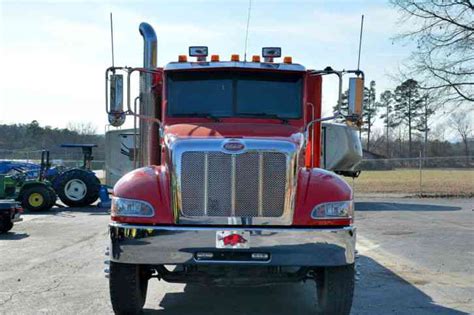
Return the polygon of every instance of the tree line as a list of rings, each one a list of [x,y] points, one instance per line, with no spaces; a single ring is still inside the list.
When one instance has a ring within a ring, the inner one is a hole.
[[[363,124],[359,131],[365,150],[380,154],[389,157],[418,157],[420,149],[424,156],[438,156],[440,143],[446,142],[446,150],[449,146],[451,155],[470,155],[470,143],[473,130],[469,115],[463,112],[454,111],[447,113],[448,117],[442,117],[446,121],[436,127],[436,123],[439,119],[440,110],[445,111],[444,105],[437,100],[436,94],[429,93],[423,90],[415,79],[408,79],[392,89],[388,89],[377,95],[376,85],[375,81],[370,81],[369,85],[364,88],[364,97]],[[444,132],[455,133],[461,140],[462,150],[455,150],[445,141],[440,129]],[[342,103],[342,113],[348,113],[348,90],[343,94]],[[383,131],[374,127],[377,120],[383,124]]]
[[[96,130],[90,123],[72,123],[68,124],[67,128],[53,128],[49,126],[43,127],[35,120],[27,124],[11,124],[13,125],[0,124],[0,159],[40,159],[40,153],[38,151],[45,149],[49,150],[51,154],[51,159],[82,159],[82,153],[80,149],[71,149],[61,148],[60,145],[67,143],[83,144],[86,143],[99,145],[93,151],[93,155],[96,160],[104,160],[105,156],[104,152],[105,136],[96,134]]]
[[[393,38],[395,42],[409,43],[413,48],[410,58],[400,68],[400,72],[393,76],[398,85],[377,95],[375,82],[371,81],[365,89],[363,118],[364,124],[359,134],[364,137],[364,149],[390,157],[417,157],[421,149],[423,156],[436,156],[439,152],[439,143],[446,143],[444,155],[471,155],[472,148],[474,100],[474,4],[468,0],[447,1],[441,0],[389,0],[393,7],[399,11],[399,23],[402,31]],[[443,137],[447,131],[461,140],[459,145],[462,150],[454,149]],[[375,122],[382,120],[383,132],[375,127]],[[343,109],[347,111],[347,91],[343,97],[344,104]]]

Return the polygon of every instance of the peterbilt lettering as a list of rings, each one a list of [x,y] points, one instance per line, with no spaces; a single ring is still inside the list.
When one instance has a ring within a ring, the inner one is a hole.
[[[232,55],[231,61],[222,61],[214,55],[207,61],[208,47],[190,47],[190,55],[197,57],[196,61],[187,61],[187,56],[180,56],[178,62],[172,62],[161,68],[156,66],[156,36],[150,25],[143,23],[139,27],[145,43],[144,68],[112,67],[106,70],[106,79],[115,96],[107,99],[107,108],[112,124],[121,124],[114,117],[132,115],[137,123],[134,162],[136,168],[123,176],[114,186],[110,226],[110,288],[112,305],[116,313],[139,313],[143,307],[149,279],[155,277],[164,281],[221,285],[246,284],[266,284],[312,280],[317,283],[317,312],[324,314],[348,314],[351,308],[354,280],[355,236],[353,198],[351,187],[331,170],[351,173],[361,154],[359,139],[351,136],[360,121],[361,104],[354,104],[349,115],[343,115],[339,109],[332,117],[321,117],[321,96],[323,77],[334,74],[340,79],[339,100],[341,105],[343,76],[363,82],[363,71],[337,71],[328,67],[323,70],[309,70],[285,57],[283,63],[275,62],[282,50],[276,47],[262,49],[264,62],[259,57],[241,61],[238,55]],[[327,148],[322,145],[321,122],[342,117],[347,122],[337,126],[348,131],[332,135],[344,135],[344,146],[339,151],[334,169],[321,169]],[[130,87],[125,98],[115,95],[120,89],[118,73],[125,74],[129,83],[132,72],[141,73],[139,103],[132,111]],[[361,90],[352,91],[355,100],[361,100]],[[112,100],[128,100],[125,108]],[[174,270],[167,269],[165,265],[176,265]]]

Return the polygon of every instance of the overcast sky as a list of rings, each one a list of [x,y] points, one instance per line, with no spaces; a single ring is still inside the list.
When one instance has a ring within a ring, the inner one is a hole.
[[[186,54],[190,45],[209,45],[209,54],[221,54],[221,60],[229,59],[231,54],[238,53],[243,56],[248,7],[248,1],[82,1],[0,1],[0,123],[27,123],[37,119],[42,126],[64,127],[70,122],[91,122],[102,132],[107,122],[104,106],[104,71],[111,63],[109,17],[109,12],[113,12],[115,37],[115,65],[142,66],[142,40],[138,30],[139,22],[146,21],[155,28],[158,38],[158,62],[160,66],[177,59],[178,54]],[[283,55],[292,56],[294,62],[303,64],[307,68],[320,69],[329,65],[337,69],[356,69],[360,19],[361,14],[365,14],[365,27],[361,65],[368,80],[376,80],[378,93],[394,86],[388,75],[397,71],[398,67],[410,55],[410,48],[393,42],[391,38],[396,34],[400,27],[397,23],[398,13],[385,1],[273,1],[253,0],[252,5],[248,49],[248,55],[260,54],[262,46],[282,46]],[[337,97],[333,82],[328,82],[323,96],[324,112],[328,114]]]

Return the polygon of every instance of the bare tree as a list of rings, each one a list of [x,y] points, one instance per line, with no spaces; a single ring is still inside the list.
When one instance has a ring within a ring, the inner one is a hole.
[[[404,24],[409,23],[413,27],[408,31],[401,34],[396,38],[416,43],[416,48],[408,64],[408,77],[416,77],[422,89],[442,91],[446,101],[474,101],[474,4],[467,0],[391,0],[392,4],[399,9],[402,17],[400,23]]]
[[[472,135],[473,131],[473,127],[471,119],[469,113],[463,112],[458,112],[451,114],[450,119],[451,124],[451,128],[460,136],[462,141],[464,145],[465,154],[467,159],[467,163],[469,164],[469,157],[470,153],[469,148],[469,140]]]
[[[80,135],[96,135],[97,133],[97,127],[93,124],[90,122],[69,122],[66,127],[68,130],[76,132]]]

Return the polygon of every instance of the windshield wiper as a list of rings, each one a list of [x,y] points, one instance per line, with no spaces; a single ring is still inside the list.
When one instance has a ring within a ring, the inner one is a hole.
[[[183,113],[173,114],[170,116],[175,117],[193,117],[206,118],[212,120],[216,122],[220,122],[221,121],[219,117],[214,116],[210,114],[204,113],[192,112],[194,113]]]
[[[281,117],[280,116],[276,114],[272,114],[263,112],[258,112],[260,113],[239,113],[236,115],[240,116],[259,117],[263,117],[275,119],[279,119],[283,124],[288,124],[288,119]]]

